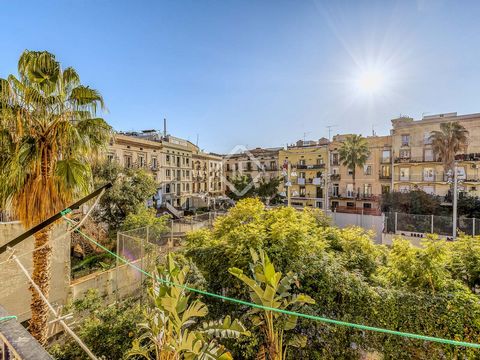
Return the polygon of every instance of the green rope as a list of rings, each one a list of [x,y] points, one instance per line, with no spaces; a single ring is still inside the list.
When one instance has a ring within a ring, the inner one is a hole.
[[[0,322],[1,322],[14,319],[16,320],[17,318],[17,316],[11,315],[12,316],[8,316],[0,317]]]
[[[157,281],[193,292],[207,296],[251,307],[279,313],[286,314],[326,323],[354,328],[362,330],[366,330],[409,338],[446,344],[480,349],[480,344],[466,342],[428,336],[411,333],[392,330],[353,323],[312,315],[281,309],[261,305],[209,292],[170,282],[166,280],[158,278],[133,264],[126,259],[111,251],[78,229],[75,230],[84,237],[116,258],[147,276]],[[72,224],[71,220],[64,216],[65,220]]]

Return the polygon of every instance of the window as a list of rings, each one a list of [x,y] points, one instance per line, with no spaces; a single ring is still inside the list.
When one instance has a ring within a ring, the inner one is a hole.
[[[367,175],[371,175],[372,173],[372,166],[370,165],[364,165],[364,174]]]
[[[351,208],[355,207],[355,203],[353,202],[347,202],[346,205],[347,207],[351,207]]]
[[[435,179],[435,173],[433,168],[424,168],[423,171],[423,180],[426,181],[434,181]]]
[[[385,194],[390,193],[390,185],[383,185],[382,184],[381,189],[382,194]]]
[[[316,188],[316,197],[319,198],[323,198],[323,188],[319,186],[317,187]]]
[[[304,179],[305,177],[305,172],[299,172],[299,178],[300,178]]]
[[[390,150],[383,150],[382,153],[382,163],[390,163],[391,159],[390,161],[390,152],[391,154]]]
[[[409,179],[409,168],[400,168],[400,181],[408,181]]]
[[[401,159],[409,159],[410,157],[410,150],[400,150],[399,153]]]
[[[346,190],[347,192],[346,196],[349,197],[354,197],[354,191],[353,184],[347,184]]]
[[[270,161],[270,170],[276,170],[276,165],[275,161]]]
[[[166,169],[165,174],[165,176],[169,178],[171,176],[171,172],[170,169]]]
[[[427,145],[432,143],[431,134],[431,132],[425,132],[424,135],[424,144],[426,144]]]
[[[306,195],[306,188],[302,186],[301,188],[300,186],[300,195],[301,197],[305,197]]]
[[[339,163],[339,154],[337,153],[332,153],[331,164],[332,165],[337,165],[338,167]]]
[[[124,158],[124,166],[127,168],[131,168],[132,166],[132,156],[128,155],[125,155]]]
[[[382,165],[381,170],[381,174],[380,172],[381,178],[389,178],[391,177],[390,172],[390,166],[388,166]]]
[[[365,197],[366,196],[371,196],[372,194],[372,185],[370,184],[364,184],[364,189],[363,189]]]
[[[434,156],[433,149],[424,149],[424,161],[434,161]]]
[[[107,157],[108,162],[113,162],[114,156],[113,154],[108,154]]]
[[[170,163],[170,156],[168,153],[166,156],[166,162],[169,163]]]
[[[157,168],[157,159],[158,158],[154,157],[152,159],[152,168],[155,169]]]
[[[230,171],[230,165],[228,162],[226,165],[226,171]]]
[[[165,188],[165,192],[168,193],[170,193],[170,184],[166,184]]]
[[[337,197],[339,196],[339,184],[333,184],[332,192],[332,196]],[[333,203],[332,204],[333,206]]]
[[[405,193],[410,191],[410,186],[408,185],[402,185],[399,187],[399,191]]]
[[[364,203],[363,206],[363,208],[367,209],[371,209],[372,208],[372,204],[370,203]]]
[[[186,164],[189,165],[189,158],[186,158]]]
[[[339,204],[338,201],[332,201],[331,204],[332,209],[336,209],[337,208]]]
[[[186,170],[186,177],[189,178],[190,176],[190,171],[188,170]]]
[[[139,167],[143,168],[144,166],[145,168],[145,159],[143,155],[139,155],[138,158],[138,163]]]
[[[324,164],[323,159],[324,158],[317,158],[316,160],[316,164],[318,165],[322,165]]]
[[[402,146],[409,146],[410,144],[410,135],[408,134],[402,134],[401,136],[401,140]]]
[[[235,163],[235,170],[238,171],[239,169],[239,164],[237,163]]]
[[[305,165],[305,161],[306,160],[303,159],[299,160],[299,165]]]
[[[348,175],[353,176],[353,170],[352,169],[348,169]]]

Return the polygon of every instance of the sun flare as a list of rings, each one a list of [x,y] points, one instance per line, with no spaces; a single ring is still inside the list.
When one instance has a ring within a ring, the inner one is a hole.
[[[375,93],[381,91],[384,86],[385,80],[385,75],[382,71],[374,70],[365,71],[360,74],[356,80],[356,85],[359,91],[370,94]]]

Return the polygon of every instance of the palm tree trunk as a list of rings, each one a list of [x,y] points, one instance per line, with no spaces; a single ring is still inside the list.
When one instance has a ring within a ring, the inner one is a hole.
[[[33,252],[33,268],[32,279],[38,286],[44,295],[48,298],[50,287],[50,273],[52,249],[49,243],[49,228],[45,228],[35,234],[34,248],[44,247]],[[48,313],[49,310],[47,305],[41,298],[35,289],[31,285],[30,290],[32,292],[31,307],[31,319],[29,325],[29,330],[32,335],[41,345],[45,345],[47,341]]]

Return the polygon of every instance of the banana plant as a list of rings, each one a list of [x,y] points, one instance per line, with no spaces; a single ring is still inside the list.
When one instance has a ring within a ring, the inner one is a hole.
[[[189,271],[188,265],[180,268],[174,259],[172,254],[168,254],[166,266],[161,266],[157,268],[158,277],[148,291],[154,306],[146,311],[147,322],[139,325],[144,331],[142,335],[133,341],[132,348],[127,354],[127,358],[138,355],[147,359],[175,360],[180,359],[191,360],[195,359],[202,360],[227,360],[232,359],[231,353],[216,341],[221,338],[237,338],[243,335],[248,336],[250,335],[241,322],[233,320],[227,315],[223,320],[209,321],[197,326],[197,319],[207,315],[208,309],[204,303],[197,299],[192,301],[188,292],[184,287],[187,283],[186,279]]]
[[[239,279],[249,287],[250,298],[253,303],[270,308],[296,311],[305,304],[312,304],[316,302],[306,294],[291,294],[293,286],[299,287],[298,279],[295,274],[289,273],[283,277],[281,272],[276,272],[274,266],[265,252],[260,249],[258,254],[255,250],[250,249],[253,262],[249,265],[254,278],[251,278],[244,274],[242,270],[238,268],[230,268],[229,272]],[[260,327],[264,335],[265,343],[261,346],[257,359],[285,360],[288,347],[295,347],[300,348],[306,346],[307,337],[299,334],[291,335],[288,341],[284,341],[284,333],[295,328],[297,321],[297,316],[285,314],[271,310],[256,308],[252,308],[247,314],[254,325]]]

